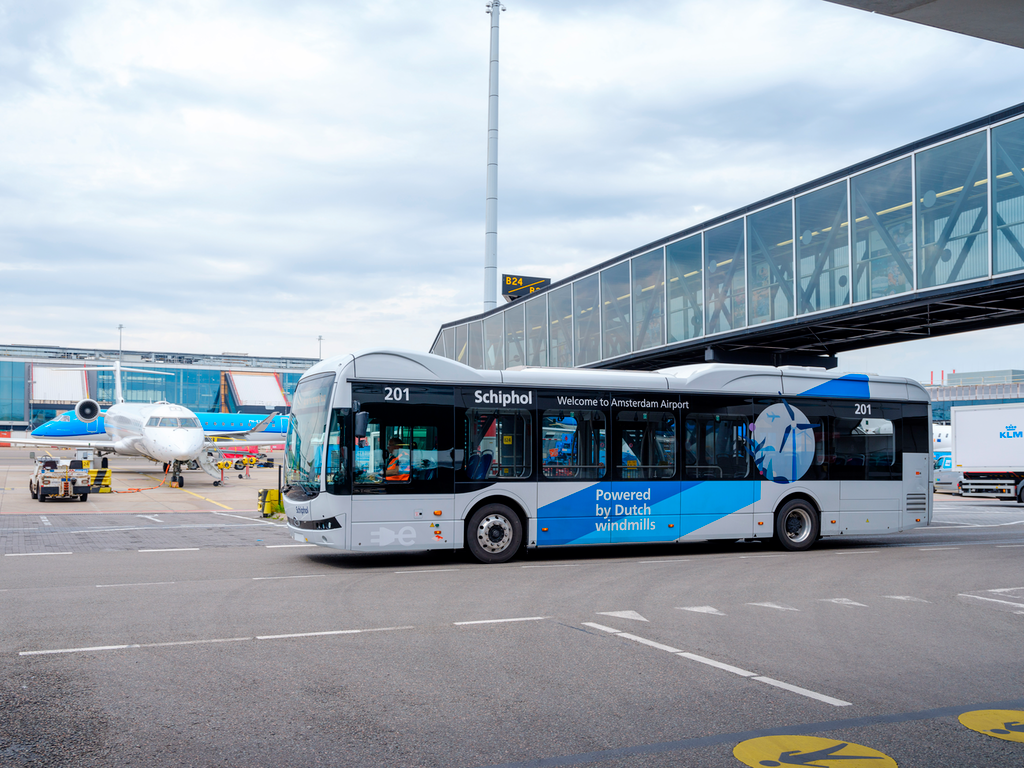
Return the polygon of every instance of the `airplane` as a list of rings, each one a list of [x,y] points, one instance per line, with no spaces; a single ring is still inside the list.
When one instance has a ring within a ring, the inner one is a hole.
[[[244,436],[256,430],[267,417],[263,415],[253,414],[209,412],[197,412],[192,412],[198,419],[208,437]],[[104,423],[106,411],[101,409],[98,419],[87,423],[80,419],[74,410],[68,410],[36,428],[31,434],[34,437],[56,438],[71,437],[86,437],[105,434]],[[284,415],[275,415],[273,419],[261,432],[265,434],[286,434],[288,427],[288,417]]]
[[[86,398],[76,404],[73,411],[77,424],[90,425],[104,415],[102,431],[86,432],[85,437],[47,436],[33,434],[31,438],[5,438],[5,442],[15,445],[90,449],[100,456],[108,454],[143,457],[164,465],[172,473],[171,481],[183,486],[182,465],[202,467],[219,485],[221,473],[216,464],[226,443],[215,443],[212,438],[228,435],[245,435],[266,430],[279,416],[275,413],[245,430],[214,430],[207,434],[196,414],[186,407],[163,401],[149,404],[124,403],[120,372],[126,371],[173,375],[166,372],[123,367],[115,360],[113,366],[90,368],[86,370],[114,370],[115,402],[103,413],[96,401]],[[230,440],[229,447],[236,448],[280,442],[280,437],[250,440]],[[53,420],[47,424],[71,425],[70,415],[67,422]],[[219,416],[244,416],[239,414],[215,414]]]

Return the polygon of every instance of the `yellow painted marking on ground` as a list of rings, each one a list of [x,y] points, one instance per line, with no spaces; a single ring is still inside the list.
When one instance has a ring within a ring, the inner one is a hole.
[[[211,503],[228,510],[233,510],[233,508],[182,488],[177,489],[195,497]],[[154,478],[149,475],[145,475],[156,482],[160,482],[162,478]]]
[[[180,489],[189,494],[214,504],[225,509],[233,510],[233,508],[215,501],[211,499],[204,497],[200,495],[184,489]]]
[[[739,743],[732,752],[736,758],[751,768],[774,768],[780,766],[806,765],[821,768],[897,768],[897,763],[890,757],[876,750],[854,743],[819,737],[790,735],[779,735],[752,739]]]
[[[1012,710],[978,710],[965,713],[959,716],[960,723],[966,727],[979,733],[1012,742],[1024,743],[1024,711]]]

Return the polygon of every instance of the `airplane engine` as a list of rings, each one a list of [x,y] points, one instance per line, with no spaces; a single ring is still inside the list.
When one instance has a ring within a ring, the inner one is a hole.
[[[89,399],[84,399],[76,404],[75,409],[75,415],[82,423],[90,423],[96,420],[100,414],[100,406],[95,400]]]

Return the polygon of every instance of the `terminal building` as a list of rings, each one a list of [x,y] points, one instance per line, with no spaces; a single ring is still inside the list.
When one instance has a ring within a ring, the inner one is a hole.
[[[119,358],[125,367],[159,372],[126,371],[122,373],[123,395],[127,402],[154,402],[162,400],[185,406],[196,412],[288,413],[295,386],[303,372],[319,360],[311,358],[266,357],[227,353],[217,355],[123,351]],[[97,367],[111,367],[120,354],[110,350],[40,346],[0,345],[0,430],[31,430],[86,398],[97,400],[103,409],[114,403],[113,370],[88,370]]]

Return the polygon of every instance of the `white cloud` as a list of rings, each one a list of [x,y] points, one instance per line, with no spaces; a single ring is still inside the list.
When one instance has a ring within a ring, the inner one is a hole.
[[[440,323],[480,311],[486,132],[488,19],[480,2],[421,6],[395,2],[96,2],[11,6],[0,13],[0,263],[2,342],[112,347],[123,322],[126,347],[179,351],[314,355],[319,334],[328,355],[381,344],[427,349]],[[1017,100],[1022,51],[812,0],[597,2],[581,6],[510,0],[502,17],[499,173],[499,268],[558,279],[643,244],[896,146],[1002,108]],[[872,359],[924,378],[928,361],[879,349]],[[974,359],[982,346],[951,337],[936,341],[947,356]]]

